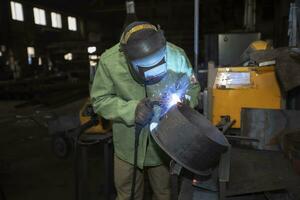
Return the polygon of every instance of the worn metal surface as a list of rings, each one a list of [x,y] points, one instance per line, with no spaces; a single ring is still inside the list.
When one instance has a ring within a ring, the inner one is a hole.
[[[212,171],[212,175],[208,177],[196,176],[195,176],[191,174],[183,174],[181,177],[180,192],[178,200],[219,200],[218,181],[218,168],[216,168]]]
[[[292,110],[287,110],[265,109],[261,109],[243,108],[241,114],[241,135],[249,137],[258,139],[259,142],[244,141],[243,144],[249,145],[254,148],[262,150],[280,150],[279,140],[279,136],[283,131],[300,130],[300,111]]]
[[[221,159],[220,161],[218,171],[219,169],[219,183],[222,184],[220,183],[225,183],[229,182],[230,178],[230,162],[231,150],[231,146],[226,153],[222,154]]]
[[[250,53],[250,60],[255,62],[257,63],[261,63],[266,61],[275,60],[276,58],[279,54],[282,49],[283,51],[283,48],[279,48],[277,49],[273,49],[261,51],[255,51]]]
[[[299,86],[300,86],[300,57],[299,55],[295,55],[291,50],[286,50],[281,52],[280,56],[277,57],[276,71],[279,79],[282,86],[285,91],[289,91]]]
[[[181,106],[174,106],[169,111],[162,119],[158,127],[157,131],[153,132],[152,135],[154,139],[161,148],[173,159],[182,166],[195,174],[206,175],[208,170],[216,165],[219,161],[221,153],[225,152],[229,145],[228,141],[220,131],[208,120],[202,115],[188,106],[183,105]]]
[[[226,196],[238,195],[245,194],[285,189],[290,192],[294,192],[292,193],[299,198],[300,192],[300,177],[294,172],[290,162],[285,158],[283,154],[279,152],[269,151],[259,151],[246,149],[232,148],[231,152],[230,167],[230,178],[227,189]]]
[[[235,65],[239,63],[239,59],[242,54],[244,51],[251,43],[252,42],[260,39],[261,35],[260,33],[229,33],[227,34],[215,34],[205,35],[206,51],[207,52],[206,59],[207,62],[212,60],[216,62],[216,64],[222,66]]]
[[[254,41],[260,39],[261,35],[260,33],[245,33],[243,34],[219,34],[218,38],[219,50],[219,64],[224,65],[234,65],[238,63],[237,61],[240,57],[245,49]]]
[[[253,52],[255,53],[250,54],[250,59],[255,62],[259,63],[272,60],[276,60],[276,68],[275,66],[277,76],[282,88],[285,92],[289,91],[299,86],[300,86],[300,56],[298,50],[295,48],[278,48],[278,49],[263,51]]]

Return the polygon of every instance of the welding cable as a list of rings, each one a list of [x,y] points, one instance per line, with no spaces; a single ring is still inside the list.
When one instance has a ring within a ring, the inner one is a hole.
[[[138,150],[139,142],[139,137],[142,130],[142,126],[141,126],[137,124],[136,123],[135,130],[135,137],[134,154],[134,166],[133,171],[132,182],[131,193],[130,200],[134,200],[135,192],[136,179],[137,169],[138,171],[137,166]]]
[[[79,127],[75,130],[76,132],[76,134],[74,136],[74,152],[73,163],[75,167],[74,173],[75,179],[75,200],[79,200],[80,198],[79,189],[80,191],[79,184],[80,178],[78,172],[79,174],[79,149],[82,144],[81,140],[80,142],[80,137],[84,132],[90,128],[99,124],[99,119],[98,121],[97,115],[92,115],[90,120]]]
[[[134,151],[134,160],[133,173],[132,180],[131,191],[130,200],[134,200],[135,192],[136,179],[137,169],[138,171],[137,162],[138,155],[139,137],[141,132],[143,128],[144,127],[140,124],[136,123],[135,126],[135,134]],[[148,97],[147,88],[146,84],[144,84],[145,94],[146,98]]]

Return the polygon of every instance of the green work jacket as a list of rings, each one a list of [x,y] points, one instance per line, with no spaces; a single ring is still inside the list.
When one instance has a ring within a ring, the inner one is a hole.
[[[200,87],[193,75],[191,65],[186,55],[182,49],[170,43],[167,43],[167,54],[166,59],[169,79],[147,87],[136,82],[130,74],[129,68],[123,52],[119,52],[119,43],[107,50],[101,55],[94,79],[91,89],[91,99],[95,112],[105,118],[113,121],[113,139],[115,154],[121,159],[129,163],[133,164],[134,158],[134,126],[135,110],[139,101],[147,96],[154,97],[161,94],[160,92],[178,79],[184,74],[189,75],[191,82],[187,94],[190,100],[191,106],[195,106],[197,104]],[[163,154],[161,150],[150,136],[149,128],[148,126],[143,129],[139,139],[138,156],[138,167],[143,169],[144,166],[156,166],[162,164],[162,160]]]

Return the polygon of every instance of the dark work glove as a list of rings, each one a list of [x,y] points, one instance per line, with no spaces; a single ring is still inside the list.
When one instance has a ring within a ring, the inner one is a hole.
[[[138,104],[135,111],[135,121],[136,125],[143,127],[148,124],[151,120],[153,116],[153,106],[150,100],[146,98],[143,98]]]

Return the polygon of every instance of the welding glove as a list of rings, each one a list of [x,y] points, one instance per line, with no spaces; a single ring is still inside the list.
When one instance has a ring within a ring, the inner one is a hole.
[[[151,120],[154,114],[153,111],[153,105],[149,99],[147,98],[143,98],[138,104],[135,111],[135,121],[136,125],[143,127],[147,125]]]

